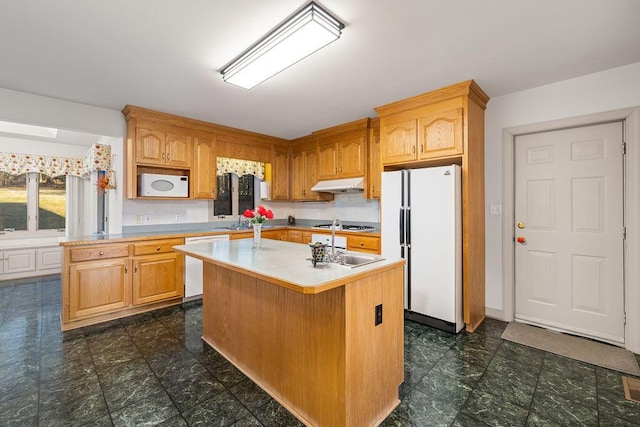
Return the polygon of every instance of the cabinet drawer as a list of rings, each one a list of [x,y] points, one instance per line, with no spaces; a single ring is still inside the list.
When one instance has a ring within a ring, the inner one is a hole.
[[[178,245],[184,244],[183,239],[167,239],[151,241],[143,242],[134,244],[134,256],[151,254],[158,253],[164,253],[173,251],[172,247]]]
[[[129,257],[129,244],[115,244],[113,245],[104,245],[89,247],[74,248],[70,250],[70,258],[71,262],[79,262],[93,260],[105,259],[123,257]]]
[[[375,252],[378,253],[380,252],[380,238],[378,237],[351,236],[348,236],[347,241],[347,250],[353,250],[358,251],[358,250]]]

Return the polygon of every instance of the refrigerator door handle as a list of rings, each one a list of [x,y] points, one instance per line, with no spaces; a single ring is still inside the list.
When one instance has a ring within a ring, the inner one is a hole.
[[[400,245],[404,245],[405,243],[405,212],[404,208],[400,208],[399,215],[399,240]]]
[[[410,246],[411,242],[411,210],[410,208],[406,209],[405,232],[406,236],[405,237],[406,245]]]

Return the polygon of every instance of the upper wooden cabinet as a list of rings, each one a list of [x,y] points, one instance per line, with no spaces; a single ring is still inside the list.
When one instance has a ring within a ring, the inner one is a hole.
[[[461,83],[376,108],[380,119],[380,148],[381,164],[389,169],[426,167],[453,164],[461,164],[462,178],[463,305],[464,319],[468,331],[472,331],[481,323],[485,316],[485,233],[484,166],[484,111],[489,98],[473,80]]]
[[[382,164],[396,164],[414,161],[455,156],[460,156],[463,152],[463,108],[457,108],[447,109],[446,105],[442,106],[437,104],[425,109],[425,114],[416,118],[406,119],[411,113],[400,114],[395,117],[391,117],[385,120],[381,131],[383,142],[381,146]]]
[[[136,145],[135,149],[136,155],[135,159],[137,164],[160,165],[170,167],[187,168],[191,166],[193,154],[192,137],[143,128],[136,128]]]
[[[139,176],[143,173],[182,175],[187,176],[190,182],[189,199],[213,199],[217,198],[216,177],[216,169],[217,157],[231,157],[268,163],[273,161],[274,146],[288,147],[288,141],[282,139],[224,126],[127,105],[122,111],[127,121],[127,137],[125,145],[125,176],[126,198],[138,198],[138,188]]]
[[[192,197],[198,199],[215,199],[217,196],[217,190],[216,161],[214,141],[200,138],[195,138],[194,143],[194,170],[192,182]]]
[[[276,149],[274,153],[272,168],[271,195],[271,200],[288,200],[290,197],[289,185],[290,167],[290,155],[288,150],[282,150]]]
[[[380,128],[379,119],[376,118],[371,120],[369,132],[368,163],[368,167],[366,197],[370,199],[379,199],[381,196],[381,174],[382,170],[380,158]]]
[[[322,143],[318,145],[318,177],[320,180],[325,179],[332,179],[365,176],[365,138],[361,136],[356,137],[348,138],[335,142]]]
[[[318,181],[318,169],[319,165],[317,148],[312,135],[296,140],[300,143],[293,145],[291,156],[291,173],[290,177],[291,187],[291,192],[290,196],[291,200],[305,201],[328,200],[333,200],[333,194],[327,193],[320,193],[310,190]]]
[[[367,163],[366,158],[366,146],[368,139],[369,118],[359,120],[312,133],[318,139],[318,180],[324,180],[365,176]]]

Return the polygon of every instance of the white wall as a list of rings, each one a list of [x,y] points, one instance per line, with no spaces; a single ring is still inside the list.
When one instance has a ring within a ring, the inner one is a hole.
[[[120,181],[118,190],[109,193],[109,202],[110,233],[119,233],[121,229],[122,207],[123,155],[124,139],[126,135],[126,124],[124,117],[120,111],[103,108],[0,88],[0,120],[19,123],[37,125],[104,136],[99,142],[111,145],[115,160],[113,166]],[[50,147],[42,147],[43,155],[53,148],[53,154],[72,157],[70,153],[74,151],[70,146],[49,143]],[[83,147],[83,158],[89,147]]]
[[[269,206],[274,212],[275,218],[286,218],[291,215],[298,219],[323,219],[325,220],[337,218],[343,221],[374,222],[379,222],[380,218],[379,213],[379,200],[368,200],[364,198],[363,194],[335,194],[334,201],[328,202],[297,202],[265,201],[264,204]]]
[[[630,65],[503,96],[491,99],[487,107],[485,118],[486,131],[485,136],[486,258],[486,305],[489,309],[502,310],[503,306],[502,295],[502,215],[489,215],[490,204],[502,204],[502,135],[503,129],[608,111],[640,105],[640,62]],[[511,211],[502,214],[511,215]]]

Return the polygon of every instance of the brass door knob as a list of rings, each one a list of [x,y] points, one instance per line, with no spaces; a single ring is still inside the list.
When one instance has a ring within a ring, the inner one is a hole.
[[[520,229],[524,229],[526,227],[525,223],[521,222],[520,221],[517,225],[518,228]]]

